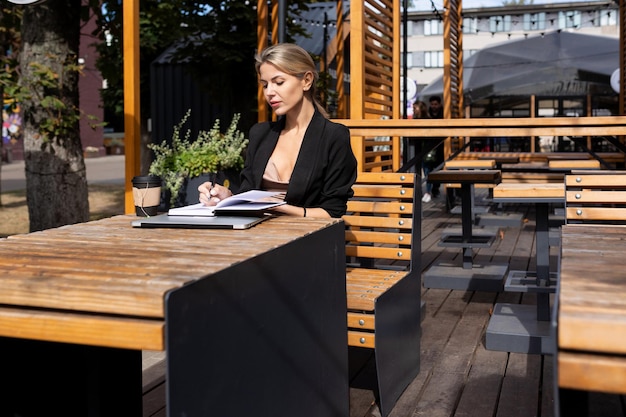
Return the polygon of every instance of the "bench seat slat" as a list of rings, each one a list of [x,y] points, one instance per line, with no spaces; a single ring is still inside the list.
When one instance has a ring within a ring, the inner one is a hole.
[[[346,282],[347,300],[347,304],[348,310],[365,311],[375,311],[375,300],[383,293],[406,275],[406,271],[397,271],[362,268],[347,268]]]

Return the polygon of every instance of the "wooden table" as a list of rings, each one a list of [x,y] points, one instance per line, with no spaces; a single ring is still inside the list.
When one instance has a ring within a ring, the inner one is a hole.
[[[0,415],[61,415],[68,416],[141,415],[141,350],[167,350],[167,404],[169,416],[227,415],[232,416],[271,415],[348,416],[348,403],[344,225],[342,221],[327,219],[274,218],[247,230],[134,229],[129,225],[134,216],[117,217],[12,237],[0,241],[0,365],[2,372]]]
[[[555,292],[556,276],[550,273],[549,227],[549,204],[564,203],[565,195],[565,187],[563,183],[512,183],[501,183],[493,189],[494,202],[503,203],[521,203],[536,204],[536,246],[535,271],[510,271],[504,289],[508,291],[535,292],[537,296],[537,306],[503,303],[496,303],[486,334],[486,348],[494,350],[527,353],[551,353],[553,348],[550,319],[550,293]]]
[[[454,234],[444,236],[439,246],[456,247],[461,248],[463,254],[462,267],[448,264],[437,264],[425,271],[423,284],[427,288],[445,288],[474,291],[501,291],[503,278],[509,268],[507,264],[493,264],[479,265],[473,262],[473,248],[489,247],[495,239],[495,232],[491,234],[480,234],[473,231],[474,216],[473,211],[473,188],[475,184],[498,184],[501,179],[500,170],[476,169],[461,170],[455,169],[435,171],[429,174],[428,180],[432,182],[461,184],[462,215],[461,235]]]
[[[557,327],[558,331],[557,375],[559,388],[626,394],[626,226],[581,224],[563,226],[561,248]]]

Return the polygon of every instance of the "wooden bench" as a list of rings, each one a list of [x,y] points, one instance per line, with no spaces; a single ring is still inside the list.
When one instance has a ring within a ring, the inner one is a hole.
[[[348,319],[348,342],[352,359],[358,357],[361,349],[374,349],[378,389],[376,394],[383,417],[389,413],[406,387],[415,377],[419,371],[420,347],[420,293],[421,289],[419,259],[421,244],[419,222],[413,219],[421,215],[419,193],[415,193],[416,175],[407,173],[359,173],[354,189],[354,197],[348,203],[348,212],[343,218],[346,225],[346,253],[348,264],[346,276]]]

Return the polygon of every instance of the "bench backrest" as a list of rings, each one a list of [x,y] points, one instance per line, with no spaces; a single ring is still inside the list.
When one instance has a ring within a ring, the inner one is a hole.
[[[578,173],[565,176],[566,206],[566,223],[601,223],[626,224],[626,172],[607,173],[603,171],[596,173]]]
[[[419,211],[419,205],[417,205],[415,189],[416,173],[382,173],[360,172],[353,188],[354,196],[348,203],[347,213],[343,218],[346,225],[346,256],[365,267],[377,267],[383,264],[392,264],[396,261],[406,261],[410,264],[420,246],[420,241],[416,242],[418,248],[413,248],[414,228],[419,227],[419,222],[414,222],[415,208]]]

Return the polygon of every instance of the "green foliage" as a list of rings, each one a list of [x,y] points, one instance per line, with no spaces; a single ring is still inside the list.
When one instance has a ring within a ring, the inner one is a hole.
[[[147,69],[168,48],[175,43],[177,47],[172,62],[185,63],[185,68],[214,100],[237,109],[243,113],[242,122],[250,121],[250,112],[257,108],[249,103],[256,103],[257,83],[254,67],[254,56],[257,44],[257,13],[255,1],[231,0],[212,0],[200,2],[183,0],[142,0],[140,10],[140,68]],[[108,83],[108,88],[102,90],[103,106],[119,116],[123,115],[123,41],[122,1],[116,0],[105,0],[100,7],[93,9],[98,17],[97,36],[103,41],[96,45],[99,57],[96,66]],[[292,18],[308,7],[309,0],[291,0],[289,5],[286,23],[286,41],[291,41],[296,34],[306,35],[306,30]],[[142,70],[140,82],[142,118],[150,117],[151,93],[149,71]]]
[[[43,142],[47,143],[54,138],[62,138],[75,133],[77,124],[83,115],[82,111],[76,106],[63,100],[63,75],[69,77],[80,74],[82,67],[78,64],[73,62],[62,64],[61,73],[55,71],[48,65],[38,62],[29,63],[31,77],[23,77],[16,58],[6,57],[0,57],[0,64],[5,70],[0,73],[0,85],[6,96],[11,98],[14,106],[26,102],[36,102],[47,116],[38,122],[38,132]],[[94,122],[90,125],[94,128],[98,124]],[[49,56],[52,60],[56,57]],[[93,121],[93,115],[89,119]]]
[[[149,144],[148,147],[155,153],[155,158],[149,169],[149,174],[161,177],[164,187],[171,192],[171,204],[173,205],[186,178],[190,178],[207,173],[214,173],[227,169],[241,169],[244,163],[243,152],[248,143],[248,139],[237,127],[241,114],[235,114],[226,132],[222,133],[220,129],[220,120],[216,119],[210,131],[200,131],[196,139],[191,142],[191,131],[187,130],[183,135],[182,129],[192,113],[189,109],[184,117],[174,128],[171,143],[164,141],[160,144]]]

